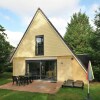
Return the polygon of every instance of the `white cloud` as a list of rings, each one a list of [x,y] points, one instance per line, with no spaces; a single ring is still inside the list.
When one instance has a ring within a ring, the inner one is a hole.
[[[70,16],[74,13],[72,12],[76,12],[79,11],[80,7],[79,4],[80,0],[58,0],[60,1],[56,0],[29,0],[31,1],[25,0],[19,0],[21,1],[15,0],[7,0],[6,2],[3,0],[1,1],[0,2],[0,7],[8,9],[14,12],[15,13],[20,15],[22,19],[22,23],[26,25],[28,25],[32,18],[33,16],[33,12],[34,14],[38,7],[40,7],[42,9],[47,16],[48,17],[50,17],[51,21],[61,34],[63,36],[65,32],[65,28],[67,24],[67,23],[70,19],[69,20]],[[59,19],[59,23],[58,21]],[[67,22],[64,22],[65,21]]]
[[[97,11],[99,7],[99,4],[95,4],[97,3],[93,4],[92,4],[89,9],[88,8],[87,15],[88,15],[90,20],[89,21],[92,27],[95,29],[94,20],[95,15],[95,11]]]
[[[6,3],[5,0],[0,0],[0,7],[6,9],[7,9],[13,12],[18,15],[22,18],[22,21],[26,26],[28,22],[29,25],[30,17],[31,19],[33,15],[37,9],[39,7],[44,11],[47,16],[52,17],[65,16],[69,16],[75,11],[79,9],[79,4],[80,0],[58,0],[60,1],[56,0],[6,0]]]
[[[43,9],[45,11],[53,14],[53,13],[57,12],[55,13],[59,12],[58,13],[61,11],[67,11],[65,10],[70,11],[71,9],[75,9],[78,5],[80,0],[58,0],[60,1],[56,0],[5,0],[7,1],[3,0],[0,0],[0,7],[11,10],[12,11],[23,16],[29,14],[33,12],[39,7]]]
[[[80,0],[58,0],[60,1],[56,0],[33,0],[35,1],[34,4],[34,8],[36,8],[40,7],[41,8],[46,12],[50,13],[51,15],[54,14],[54,15],[58,14],[62,14],[64,12],[68,12],[73,9],[77,7],[79,3]]]
[[[39,6],[44,12],[53,24],[61,34],[63,37],[64,35],[66,30],[67,24],[69,21],[70,23],[70,19],[73,14],[74,13],[79,11],[80,9],[82,12],[86,12],[86,13],[90,18],[90,23],[91,23],[93,27],[93,21],[91,21],[92,20],[93,20],[94,15],[94,11],[98,8],[99,4],[97,4],[89,5],[89,7],[88,9],[86,5],[80,5],[80,1],[82,0],[5,0],[7,1],[3,0],[0,0],[0,8],[8,9],[9,10],[13,12],[19,16],[22,20],[23,21],[19,23],[23,23],[23,24],[25,27],[28,26],[28,25],[36,11]],[[16,46],[18,43],[18,42],[22,36],[23,33],[19,32],[17,32],[7,31],[8,36],[9,40],[10,41],[12,45]],[[7,16],[5,16],[5,19],[11,19]]]
[[[33,15],[39,6],[42,9],[47,16],[48,18],[49,16],[50,20],[57,29],[61,34],[63,36],[64,36],[66,29],[65,27],[67,26],[67,22],[69,22],[70,18],[71,15],[72,17],[73,12],[78,11],[79,11],[80,6],[79,5],[80,0],[58,0],[60,1],[56,0],[29,0],[31,1],[27,0],[7,0],[5,3],[5,0],[0,0],[0,7],[6,9],[7,9],[15,13],[16,14],[18,14],[22,19],[22,23],[26,25],[24,26],[28,25],[31,20],[33,16]],[[7,33],[10,43],[15,46],[17,45],[22,36],[22,33],[20,32],[16,32],[8,31],[5,33]],[[8,19],[10,18],[5,17]]]
[[[99,4],[94,3],[96,4],[91,5],[87,12],[91,18],[94,17],[95,13],[95,11],[97,11],[99,7]]]
[[[49,18],[51,22],[52,22],[55,27],[63,37],[64,35],[66,30],[67,22],[64,18],[63,18],[51,17],[53,18]]]
[[[7,1],[3,0],[0,0],[0,7],[3,8],[7,9],[14,12],[15,13],[22,15],[28,14],[27,13],[31,10],[29,9],[33,9],[31,8],[33,5],[33,0],[27,1],[29,0],[19,0],[21,1],[17,0],[5,0]]]
[[[96,3],[91,6],[91,11],[94,12],[99,8],[99,4],[96,4]]]
[[[7,20],[11,20],[9,16],[5,16],[3,17]]]
[[[7,35],[8,39],[6,39],[10,42],[11,46],[12,44],[15,48],[21,39],[23,35],[23,33],[21,32],[13,32],[8,30],[5,32]]]
[[[6,20],[11,20],[11,18],[7,15],[0,13],[0,17],[4,18]]]
[[[23,25],[27,25],[28,26],[31,21],[33,16],[24,16],[22,21]]]

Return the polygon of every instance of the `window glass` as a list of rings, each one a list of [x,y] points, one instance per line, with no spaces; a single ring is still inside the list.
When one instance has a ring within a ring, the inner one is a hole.
[[[44,36],[43,35],[41,36],[36,36],[36,55],[43,55],[44,53]]]

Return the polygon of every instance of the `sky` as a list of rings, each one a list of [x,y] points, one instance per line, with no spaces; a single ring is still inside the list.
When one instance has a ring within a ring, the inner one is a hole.
[[[97,10],[100,5],[100,0],[0,0],[0,24],[6,29],[6,33],[8,37],[8,40],[12,46],[16,47],[23,35],[27,28],[35,13],[38,8],[41,8],[42,10],[52,23],[63,37],[66,31],[67,24],[70,23],[71,16],[75,13],[79,12],[81,10],[82,13],[84,13],[84,11],[89,18],[90,23],[94,28],[93,20],[95,15],[95,11]]]

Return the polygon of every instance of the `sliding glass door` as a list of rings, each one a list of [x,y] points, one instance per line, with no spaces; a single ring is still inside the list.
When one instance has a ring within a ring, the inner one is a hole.
[[[39,79],[50,80],[56,80],[57,78],[57,64],[56,66],[57,61],[55,60],[27,60],[26,63],[26,72],[27,74],[31,74],[35,79]]]

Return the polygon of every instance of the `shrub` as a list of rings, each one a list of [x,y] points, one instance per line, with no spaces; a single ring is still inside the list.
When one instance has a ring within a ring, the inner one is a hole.
[[[5,71],[8,72],[12,72],[12,66],[7,66],[9,67],[6,67]]]

